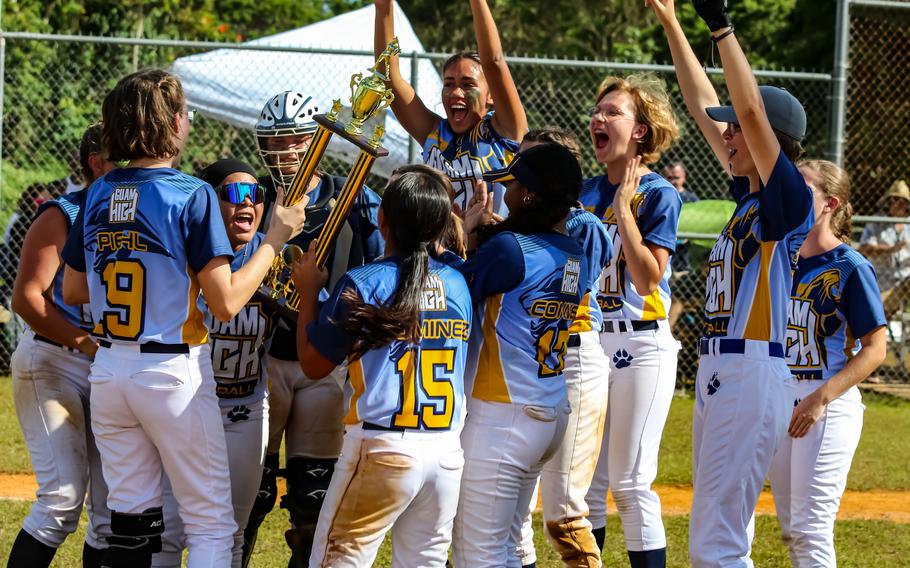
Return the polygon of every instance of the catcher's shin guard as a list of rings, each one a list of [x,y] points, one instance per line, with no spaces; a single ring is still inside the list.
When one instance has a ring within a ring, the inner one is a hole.
[[[289,511],[292,525],[291,529],[286,532],[285,536],[292,553],[288,568],[307,567],[320,511],[334,470],[336,459],[318,459],[302,457],[294,457],[287,460],[287,495],[282,497],[281,507]]]
[[[108,547],[104,552],[102,564],[103,568],[148,568],[151,564],[153,554],[160,551],[162,546],[161,535],[164,529],[163,515],[161,507],[149,509],[140,514],[127,514],[111,511],[111,527],[112,535],[107,537]]]
[[[277,497],[277,478],[279,466],[279,454],[267,454],[265,458],[261,483],[244,532],[244,537],[242,561],[241,568],[247,568],[251,558],[257,537],[259,528],[267,515],[274,507]]]

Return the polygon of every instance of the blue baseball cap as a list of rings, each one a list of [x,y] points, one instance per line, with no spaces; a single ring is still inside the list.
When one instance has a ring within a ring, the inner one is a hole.
[[[801,103],[790,93],[784,89],[771,86],[760,86],[759,90],[770,125],[775,130],[800,141],[805,137],[807,122],[806,112]],[[719,107],[709,107],[704,110],[710,118],[718,122],[740,124],[732,106],[721,106]]]
[[[583,185],[583,178],[580,166],[574,155],[565,147],[557,143],[549,142],[533,146],[516,154],[508,167],[487,172],[483,176],[484,180],[490,182],[503,182],[517,180],[530,191],[539,195],[546,201],[555,202],[576,203]]]

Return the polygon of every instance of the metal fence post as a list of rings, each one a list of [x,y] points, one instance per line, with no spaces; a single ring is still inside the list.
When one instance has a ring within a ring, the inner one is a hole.
[[[834,65],[832,77],[833,89],[831,109],[830,156],[831,160],[840,166],[844,164],[844,151],[845,135],[848,58],[850,35],[850,8],[851,0],[838,0],[837,8]]]
[[[411,51],[411,64],[410,83],[416,92],[419,78],[418,64],[419,60],[416,51]],[[415,163],[417,160],[417,156],[418,152],[416,140],[411,136],[409,136],[408,149],[408,163]]]

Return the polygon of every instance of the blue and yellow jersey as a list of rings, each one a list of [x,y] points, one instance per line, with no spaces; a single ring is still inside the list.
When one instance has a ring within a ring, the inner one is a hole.
[[[92,329],[91,309],[89,305],[70,306],[63,301],[63,267],[61,266],[54,278],[51,289],[51,296],[54,306],[65,318],[68,322],[87,331]],[[61,211],[67,224],[67,231],[71,230],[78,217],[85,200],[87,190],[83,189],[69,194],[62,195],[55,199],[47,201],[40,205],[35,214],[35,219],[50,208],[56,208]]]
[[[206,325],[209,331],[209,342],[217,394],[222,404],[236,405],[251,403],[265,398],[267,390],[263,362],[268,342],[273,330],[273,313],[254,298],[249,302],[229,322],[223,322],[214,317],[205,305],[204,299],[199,297],[200,309],[204,311]],[[265,236],[258,232],[251,241],[235,252],[231,265],[232,272],[239,270],[257,250]]]
[[[798,379],[827,379],[839,372],[860,347],[858,340],[870,332],[887,324],[874,269],[866,258],[844,243],[830,251],[810,258],[800,258],[793,279],[786,333],[786,359],[791,370]]]
[[[742,177],[734,178],[731,183],[732,195],[737,204],[734,214],[719,236],[709,255],[703,337],[722,337],[783,343],[786,333],[787,311],[796,259],[800,247],[813,224],[812,193],[795,165],[781,152],[768,182],[757,193],[749,193],[749,179]]]
[[[199,287],[196,274],[217,256],[234,257],[223,223],[217,198],[211,186],[200,180],[169,168],[140,169],[129,168],[115,170],[96,181],[90,189],[80,216],[70,233],[64,251],[64,261],[75,270],[87,273],[95,335],[116,343],[143,343],[153,341],[162,343],[198,345],[208,341],[208,331],[198,305]]]
[[[345,420],[346,424],[368,423],[385,427],[424,431],[460,430],[464,411],[464,374],[472,317],[470,296],[463,278],[455,269],[433,259],[429,262],[430,276],[420,303],[420,340],[416,345],[403,341],[394,341],[387,346],[369,351],[360,358],[348,362],[348,376],[354,392]],[[361,300],[376,305],[386,304],[394,293],[399,277],[400,258],[387,258],[351,270],[338,282],[329,300],[322,306],[318,320],[307,327],[309,341],[317,351],[337,365],[347,359],[358,339],[335,324],[345,318],[350,306],[341,295],[347,289],[353,290]]]
[[[574,238],[554,233],[527,235],[504,232],[489,239],[460,269],[468,284],[476,310],[474,319],[476,323],[469,357],[468,378],[474,377],[470,395],[478,399],[493,402],[555,406],[567,396],[563,372],[570,329],[591,277],[585,252]]]
[[[656,291],[647,296],[640,295],[634,285],[626,263],[612,205],[618,186],[610,183],[607,175],[586,179],[580,198],[582,205],[603,221],[612,241],[613,251],[612,259],[601,273],[598,300],[604,319],[658,320],[666,319],[670,310],[671,295],[669,285],[671,266],[669,261]],[[658,174],[651,172],[642,177],[632,201],[632,212],[644,241],[668,249],[672,254],[675,250],[681,202],[678,192],[671,184]]]
[[[481,181],[484,173],[493,170],[504,168],[510,163],[519,146],[519,142],[503,137],[494,130],[492,123],[493,112],[491,111],[470,131],[460,135],[453,132],[446,118],[442,118],[424,142],[423,153],[424,163],[444,173],[451,179],[455,193],[454,202],[465,212],[473,195],[476,182]],[[493,183],[488,189],[494,192],[494,212],[507,217],[508,209],[503,200],[505,189],[501,183]]]
[[[575,319],[570,329],[571,334],[601,329],[603,322],[603,315],[597,299],[600,283],[600,274],[611,261],[613,256],[613,245],[612,240],[603,223],[593,214],[583,209],[576,208],[571,211],[565,223],[566,229],[570,236],[575,239],[584,252],[590,267],[590,281],[587,287]]]

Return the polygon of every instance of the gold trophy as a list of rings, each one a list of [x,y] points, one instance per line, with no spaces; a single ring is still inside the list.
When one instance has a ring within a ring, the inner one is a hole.
[[[335,100],[329,113],[313,116],[318,125],[294,179],[286,192],[283,205],[292,207],[303,198],[332,136],[336,134],[358,147],[360,152],[328,216],[318,237],[316,252],[317,265],[321,268],[325,266],[336,239],[346,220],[375,160],[388,155],[388,150],[380,145],[384,130],[383,125],[377,125],[369,139],[363,135],[362,128],[365,122],[390,105],[395,96],[386,85],[390,58],[401,53],[397,38],[393,39],[368,71],[370,75],[364,78],[362,72],[351,76],[351,119],[346,126],[338,122],[342,104],[340,100]],[[260,290],[278,305],[285,315],[296,316],[299,300],[299,296],[290,277],[290,264],[303,253],[297,245],[287,245],[275,259]],[[386,74],[378,71],[381,64]]]

